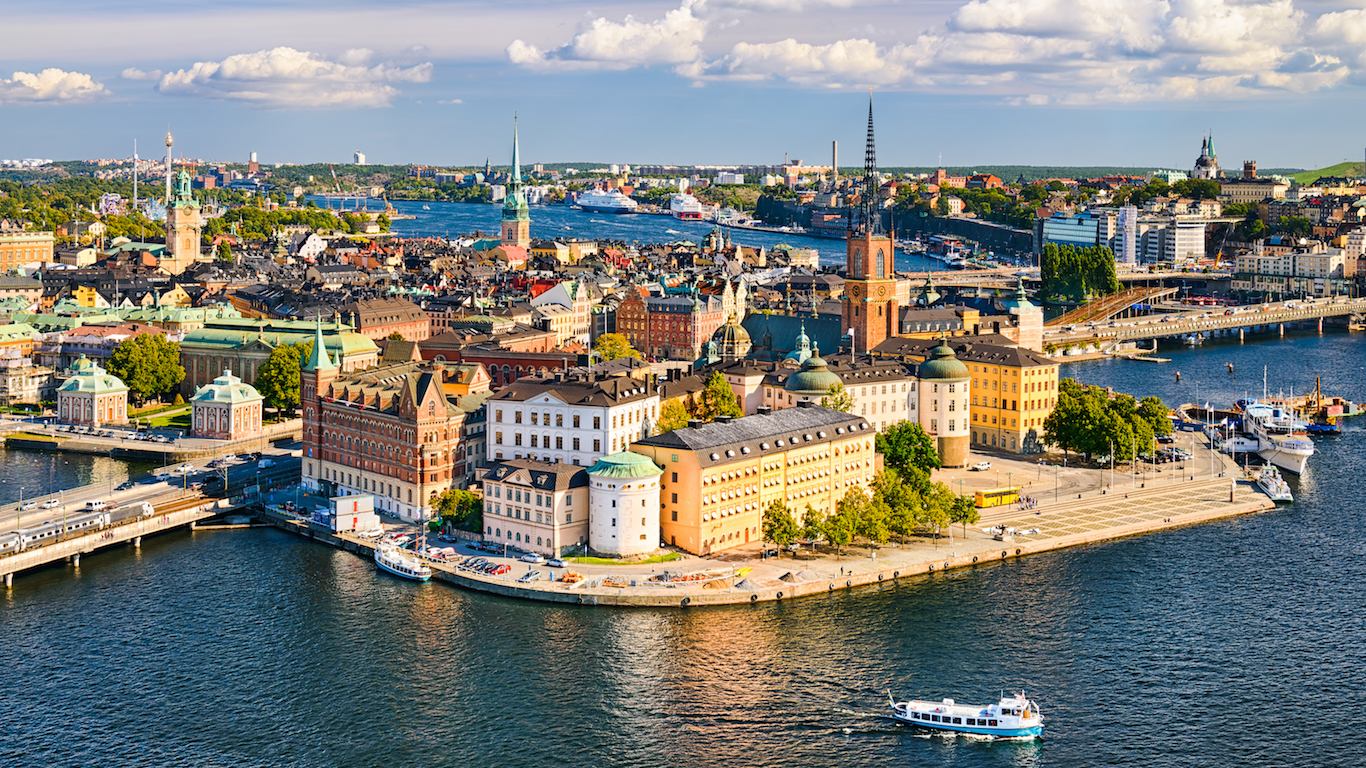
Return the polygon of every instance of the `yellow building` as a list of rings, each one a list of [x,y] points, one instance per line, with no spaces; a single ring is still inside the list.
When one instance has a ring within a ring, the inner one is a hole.
[[[1055,360],[1020,347],[975,341],[969,337],[948,340],[958,359],[968,366],[971,376],[971,446],[974,450],[995,448],[1015,453],[1028,454],[1042,452],[1042,426],[1056,403],[1059,366]],[[935,343],[917,339],[898,339],[894,356],[923,363]],[[892,352],[890,343],[884,343],[879,350],[885,354]]]
[[[661,468],[660,527],[662,543],[696,554],[710,554],[761,540],[763,511],[779,500],[800,520],[808,504],[822,515],[831,513],[849,488],[867,488],[878,468],[874,445],[874,428],[863,418],[804,402],[800,406],[775,412],[763,407],[757,415],[682,428],[633,443],[629,450],[648,456]]]
[[[27,263],[43,261],[50,262],[54,260],[54,251],[55,239],[52,232],[5,232],[0,235],[0,272],[6,272]]]

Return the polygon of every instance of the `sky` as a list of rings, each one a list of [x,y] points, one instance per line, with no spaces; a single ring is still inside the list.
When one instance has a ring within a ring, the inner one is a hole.
[[[373,163],[506,164],[516,115],[525,162],[776,164],[788,158],[824,165],[838,140],[841,166],[860,166],[870,88],[876,116],[880,166],[1077,165],[1190,168],[1209,130],[1224,167],[1323,167],[1365,154],[1366,8],[1337,0],[576,0],[475,1],[209,0],[65,0],[61,4],[0,0],[7,42],[0,50],[0,158],[127,157],[136,138],[142,157],[161,155],[168,125],[185,157],[244,162],[253,150],[263,162],[348,162],[358,149]]]

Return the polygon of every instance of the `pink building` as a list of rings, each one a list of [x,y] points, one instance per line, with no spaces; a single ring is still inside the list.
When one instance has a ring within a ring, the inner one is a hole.
[[[193,420],[192,434],[197,437],[220,439],[237,439],[259,436],[262,431],[262,410],[263,396],[228,370],[212,382],[199,388],[191,399]]]

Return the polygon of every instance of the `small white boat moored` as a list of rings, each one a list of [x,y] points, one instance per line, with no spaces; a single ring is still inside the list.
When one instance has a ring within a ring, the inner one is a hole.
[[[998,738],[1032,738],[1041,736],[1043,717],[1037,705],[1021,693],[1013,697],[1002,697],[998,703],[984,706],[961,704],[947,698],[937,702],[915,700],[896,703],[888,691],[888,703],[892,710],[892,717],[899,721],[933,730],[980,735]]]
[[[1272,465],[1264,465],[1256,475],[1256,484],[1275,502],[1285,502],[1289,503],[1294,501],[1292,492],[1276,467]]]
[[[418,558],[396,547],[382,544],[374,550],[374,557],[377,567],[386,572],[399,577],[422,582],[430,581],[432,570]]]

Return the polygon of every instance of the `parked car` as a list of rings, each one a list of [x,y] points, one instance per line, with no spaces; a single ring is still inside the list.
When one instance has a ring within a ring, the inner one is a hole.
[[[535,553],[529,553],[519,557],[520,561],[535,564],[544,564],[546,561],[544,557]]]
[[[991,469],[991,462],[980,462],[969,467],[969,471],[987,471]]]
[[[553,558],[546,562],[547,566],[555,568],[560,568],[567,567],[567,562],[559,558]]]
[[[491,575],[502,575],[511,571],[512,567],[507,564],[497,564],[490,572]]]
[[[60,505],[60,501],[56,499],[50,499],[42,503],[42,508],[54,508]]]
[[[533,570],[531,570],[516,580],[520,583],[529,583],[538,580],[542,577],[542,572]]]
[[[116,490],[127,490],[131,488],[135,485],[132,481],[126,481],[117,486]]]
[[[258,468],[261,469],[269,468],[275,466],[275,462],[271,459],[267,458],[265,459],[261,459],[258,463]]]
[[[34,509],[38,506],[37,502],[29,501],[31,502],[25,502],[18,507],[22,511],[26,511]]]
[[[1169,435],[1160,435],[1156,437],[1157,442],[1163,444],[1168,444],[1175,443],[1175,438]]]

